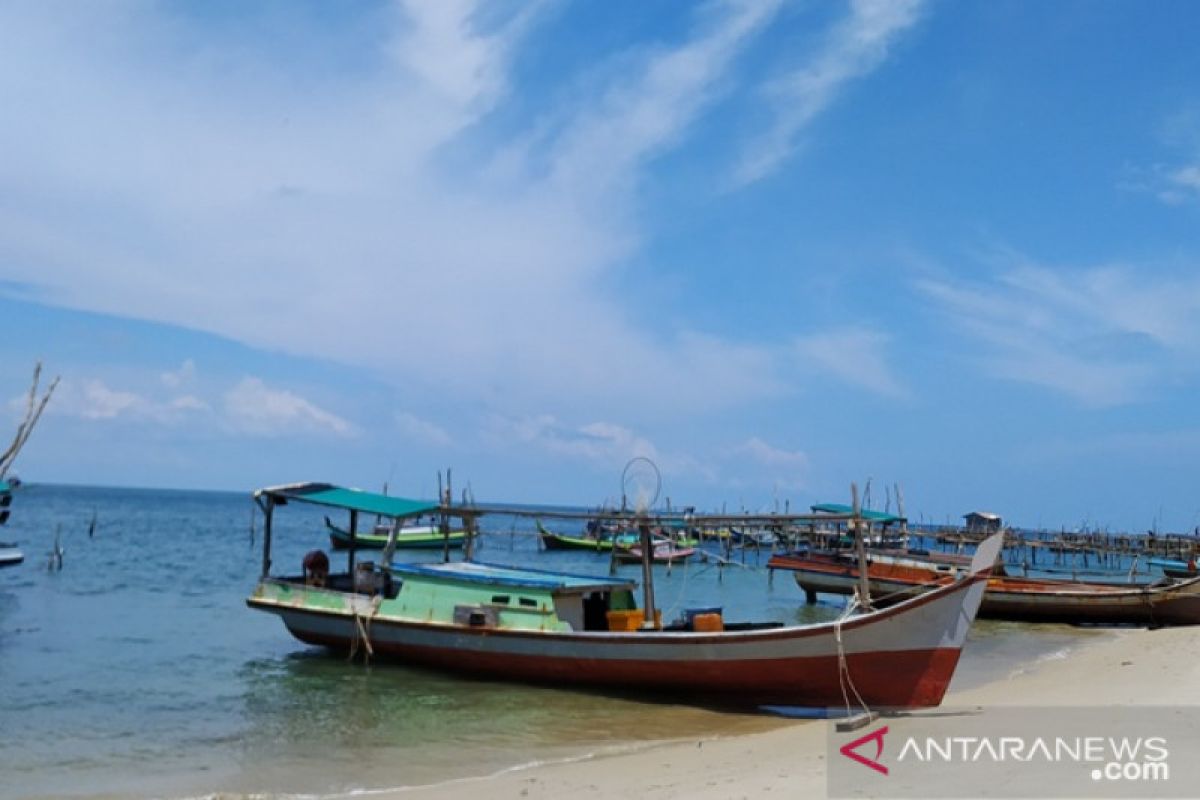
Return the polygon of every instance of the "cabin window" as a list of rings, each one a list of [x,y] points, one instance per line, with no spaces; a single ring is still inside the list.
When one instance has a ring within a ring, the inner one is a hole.
[[[532,598],[524,597],[519,597],[519,605],[523,607],[527,607],[536,608],[538,604],[536,600]]]
[[[511,599],[509,595],[493,595],[491,598],[491,602],[494,604],[501,604],[505,605],[509,604]]]
[[[609,602],[609,593],[594,592],[587,595],[582,601],[583,613],[583,624],[584,630],[608,630],[607,613]]]

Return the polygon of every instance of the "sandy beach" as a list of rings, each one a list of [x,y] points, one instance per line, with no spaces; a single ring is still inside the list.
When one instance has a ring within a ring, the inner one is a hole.
[[[491,776],[383,793],[390,800],[427,800],[475,796],[493,798],[701,798],[826,797],[827,722],[784,723],[778,730],[735,737],[671,742],[624,753],[595,756],[576,761],[542,764]],[[943,706],[949,708],[1057,706],[1091,707],[1200,705],[1200,628],[1119,629],[1082,641],[1063,656],[1016,667],[1004,678],[961,691],[952,686]]]

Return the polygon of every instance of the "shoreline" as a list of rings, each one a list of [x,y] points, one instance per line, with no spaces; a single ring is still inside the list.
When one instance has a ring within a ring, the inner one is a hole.
[[[550,762],[532,762],[482,777],[465,777],[431,785],[328,795],[326,799],[368,797],[384,800],[448,800],[461,796],[465,786],[489,798],[605,798],[609,797],[700,798],[707,800],[734,797],[826,796],[827,721],[789,721],[783,720],[779,728],[763,732],[651,743],[618,752],[601,752]],[[1098,637],[1083,637],[1063,655],[1053,652],[1027,664],[1017,664],[1003,677],[957,691],[952,684],[941,709],[1014,706],[1111,707],[1115,706],[1200,705],[1200,627],[1104,629]]]

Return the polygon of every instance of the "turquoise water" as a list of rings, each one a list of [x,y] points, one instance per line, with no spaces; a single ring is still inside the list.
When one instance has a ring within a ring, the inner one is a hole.
[[[252,538],[249,494],[27,485],[20,490],[1,538],[20,542],[26,564],[0,572],[0,797],[187,797],[215,793],[319,796],[364,789],[422,784],[660,739],[732,734],[780,724],[769,717],[665,704],[640,698],[467,680],[389,664],[362,665],[294,641],[277,619],[244,606],[261,568],[261,534]],[[746,553],[746,566],[719,571],[701,564],[657,569],[656,596],[668,619],[688,606],[723,605],[727,618],[804,622],[833,617],[838,604],[807,606],[791,578],[782,572],[768,583],[764,554]],[[1001,676],[1012,663],[1064,648],[1076,634],[1058,628],[1015,636],[1001,626],[980,626],[955,683]],[[485,529],[478,559],[604,575],[608,558],[590,553],[539,553],[527,526],[499,519]],[[327,545],[319,512],[292,504],[276,514],[275,569],[297,573],[303,552]],[[56,530],[65,548],[61,572],[46,569]],[[93,514],[97,521],[94,536],[87,536]],[[621,570],[636,579],[637,566]]]

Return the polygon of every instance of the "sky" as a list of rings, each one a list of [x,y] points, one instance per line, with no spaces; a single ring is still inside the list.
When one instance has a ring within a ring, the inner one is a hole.
[[[0,410],[15,430],[35,361],[63,380],[15,469],[28,482],[238,490],[307,479],[430,498],[443,470],[478,500],[594,504],[646,489],[646,458],[662,476],[658,503],[759,512],[849,499],[851,482],[869,490],[872,507],[895,509],[898,486],[911,519],[944,523],[986,509],[1024,527],[1189,530],[1200,524],[1200,54],[1196,3],[867,0],[852,2],[479,2],[97,1],[0,3]]]

